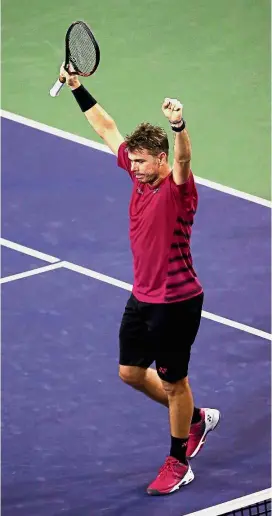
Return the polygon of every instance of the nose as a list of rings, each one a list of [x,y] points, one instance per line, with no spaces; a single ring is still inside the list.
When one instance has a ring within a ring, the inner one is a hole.
[[[132,172],[136,172],[137,170],[137,164],[133,162],[131,162],[131,170]]]

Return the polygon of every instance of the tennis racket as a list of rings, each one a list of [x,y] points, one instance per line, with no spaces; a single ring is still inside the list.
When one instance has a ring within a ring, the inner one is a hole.
[[[85,77],[92,75],[98,67],[100,60],[100,52],[98,44],[91,30],[85,22],[81,21],[73,22],[68,29],[65,38],[65,57],[64,68],[67,72],[79,75]],[[50,94],[52,97],[56,97],[66,82],[65,78],[60,76],[53,86],[50,90]]]

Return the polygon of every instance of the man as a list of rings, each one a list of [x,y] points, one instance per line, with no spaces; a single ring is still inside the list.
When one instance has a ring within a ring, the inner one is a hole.
[[[197,207],[197,192],[190,167],[191,155],[191,145],[182,115],[183,106],[178,100],[166,98],[162,105],[163,114],[169,120],[174,136],[174,162],[172,168],[168,161],[169,144],[166,132],[162,128],[146,123],[140,124],[131,135],[123,139],[114,121],[80,83],[76,75],[66,73],[62,65],[61,72],[89,123],[118,158],[118,165],[128,172],[133,182],[133,190],[130,205],[130,236],[134,265],[134,281],[132,294],[127,303],[120,327],[120,358],[119,375],[123,381],[168,408],[171,434],[171,446],[169,455],[156,478],[147,488],[147,493],[153,495],[171,493],[193,480],[194,475],[187,459],[196,455],[204,443],[207,433],[215,428],[220,416],[218,409],[195,409],[188,379],[188,368],[191,347],[197,334],[200,323],[203,300],[203,290],[194,270],[190,250],[190,240],[193,220]],[[149,367],[155,360],[156,370]]]

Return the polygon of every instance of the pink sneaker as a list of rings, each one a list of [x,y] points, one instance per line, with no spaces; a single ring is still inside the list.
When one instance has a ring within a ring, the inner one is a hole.
[[[194,475],[189,464],[185,465],[181,463],[176,459],[168,455],[164,464],[160,469],[158,475],[154,481],[148,486],[147,491],[148,495],[164,495],[169,494],[179,489],[183,485],[190,483],[194,479]]]
[[[195,457],[202,447],[205,442],[208,432],[215,429],[219,421],[220,417],[220,412],[216,409],[204,408],[200,410],[201,418],[201,422],[197,423],[191,425],[189,438],[187,448],[187,457],[191,458]]]

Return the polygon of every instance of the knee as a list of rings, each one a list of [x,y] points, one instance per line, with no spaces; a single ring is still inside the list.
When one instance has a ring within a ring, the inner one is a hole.
[[[164,381],[162,381],[163,387],[168,397],[169,396],[173,396],[183,394],[188,390],[189,386],[188,376],[184,378],[179,380],[175,382],[171,383]]]
[[[144,379],[146,374],[146,370],[142,368],[134,366],[124,366],[120,365],[119,368],[119,376],[123,382],[134,387],[139,387],[144,384]]]

